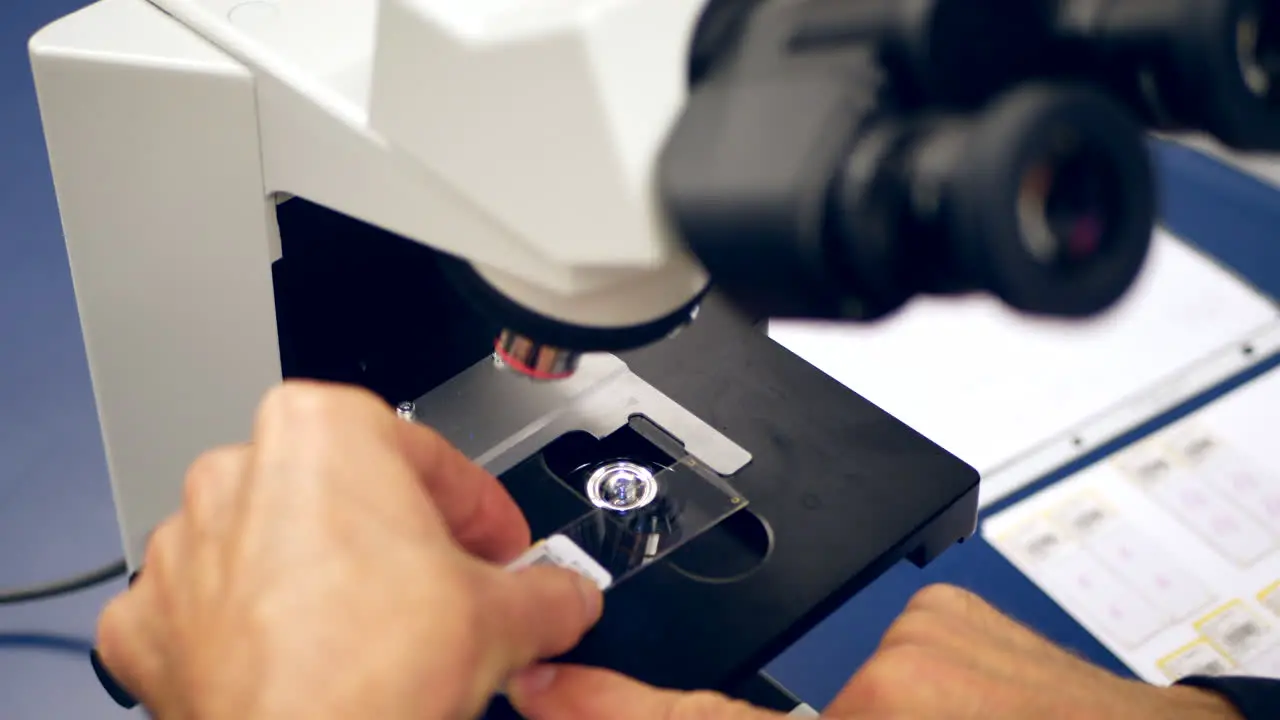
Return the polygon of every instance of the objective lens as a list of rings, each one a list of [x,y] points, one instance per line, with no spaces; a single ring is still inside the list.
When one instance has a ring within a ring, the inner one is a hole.
[[[1237,53],[1241,72],[1245,85],[1254,95],[1270,104],[1280,104],[1280,5],[1273,3],[1258,3],[1263,6],[1245,14],[1237,23],[1236,34]]]
[[[495,359],[499,362],[499,366],[513,371],[522,376],[536,380],[547,381],[564,379],[573,375],[581,358],[581,353],[545,345],[510,330],[503,330],[495,342]]]

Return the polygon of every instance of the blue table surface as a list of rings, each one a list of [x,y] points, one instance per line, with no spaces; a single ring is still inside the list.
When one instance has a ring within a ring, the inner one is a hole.
[[[37,582],[99,566],[121,554],[75,305],[26,54],[26,41],[40,26],[87,3],[82,0],[8,0],[0,5],[0,284],[0,587]],[[774,675],[812,704],[825,704],[874,649],[879,637],[913,592],[927,583],[945,581],[968,587],[1051,638],[1118,672],[1126,672],[1120,663],[979,538],[956,547],[923,571],[904,565],[895,568],[794,645],[768,668]],[[127,717],[103,695],[85,659],[98,610],[123,584],[115,584],[48,602],[0,608],[0,720]],[[1280,227],[1280,194],[1181,147],[1158,146],[1157,158],[1164,180],[1165,219],[1175,232],[1193,239],[1270,294],[1280,295],[1280,233],[1267,229]]]

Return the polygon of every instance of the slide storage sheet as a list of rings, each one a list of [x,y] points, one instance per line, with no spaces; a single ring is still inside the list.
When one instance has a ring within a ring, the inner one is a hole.
[[[1280,678],[1280,370],[1271,371],[1165,429],[987,519],[981,533],[998,550],[1142,678],[1155,683],[1169,683],[1188,674],[1233,674]]]

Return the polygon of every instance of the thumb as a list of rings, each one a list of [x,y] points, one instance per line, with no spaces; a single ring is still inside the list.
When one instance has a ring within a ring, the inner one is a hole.
[[[514,676],[507,689],[507,696],[519,713],[529,720],[686,720],[780,720],[782,716],[712,692],[680,692],[654,688],[611,671],[577,666],[540,665],[530,668]]]
[[[603,594],[594,583],[576,572],[551,566],[534,566],[513,572],[486,567],[491,585],[484,594],[483,627],[489,639],[490,658],[498,677],[502,678],[539,660],[559,655],[571,650],[600,618],[603,606]]]

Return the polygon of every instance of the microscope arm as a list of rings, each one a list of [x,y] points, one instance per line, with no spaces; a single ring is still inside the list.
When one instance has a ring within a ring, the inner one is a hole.
[[[510,331],[499,349],[571,371],[577,351],[621,351],[649,344],[689,321],[710,280],[758,315],[870,320],[890,312],[918,292],[990,291],[1028,312],[1087,316],[1109,306],[1129,286],[1142,264],[1154,218],[1154,189],[1137,122],[1152,124],[1123,92],[1090,73],[1089,61],[1057,68],[1048,48],[1070,47],[1080,33],[1099,32],[1122,1],[1066,3],[1059,19],[1045,0],[932,0],[900,7],[880,2],[751,2],[747,0],[557,0],[462,2],[456,0],[153,0],[154,4],[249,69],[255,86],[264,199],[298,196],[454,257],[452,277],[473,302]],[[1066,200],[1075,228],[1063,232],[1047,208],[1062,197],[1053,175],[1074,162],[1089,188]],[[1175,35],[1191,25],[1210,27],[1222,0],[1155,17],[1149,24]],[[1256,140],[1257,125],[1207,116],[1192,119],[1236,141]],[[1065,77],[1097,86],[1080,92],[1005,92],[1011,87]],[[1062,274],[1060,239],[1069,235],[1097,245]],[[1072,148],[1052,150],[1048,139],[1065,122],[1078,136]],[[948,37],[980,28],[984,46]],[[1045,217],[1026,218],[1029,202]]]
[[[299,196],[467,261],[498,292],[550,319],[586,327],[622,328],[644,324],[684,308],[707,287],[705,271],[672,236],[653,190],[654,159],[683,102],[687,85],[686,46],[703,0],[475,4],[440,0],[336,0],[325,2],[240,3],[223,0],[155,0],[155,4],[253,71],[258,101],[265,191],[272,196]]]

